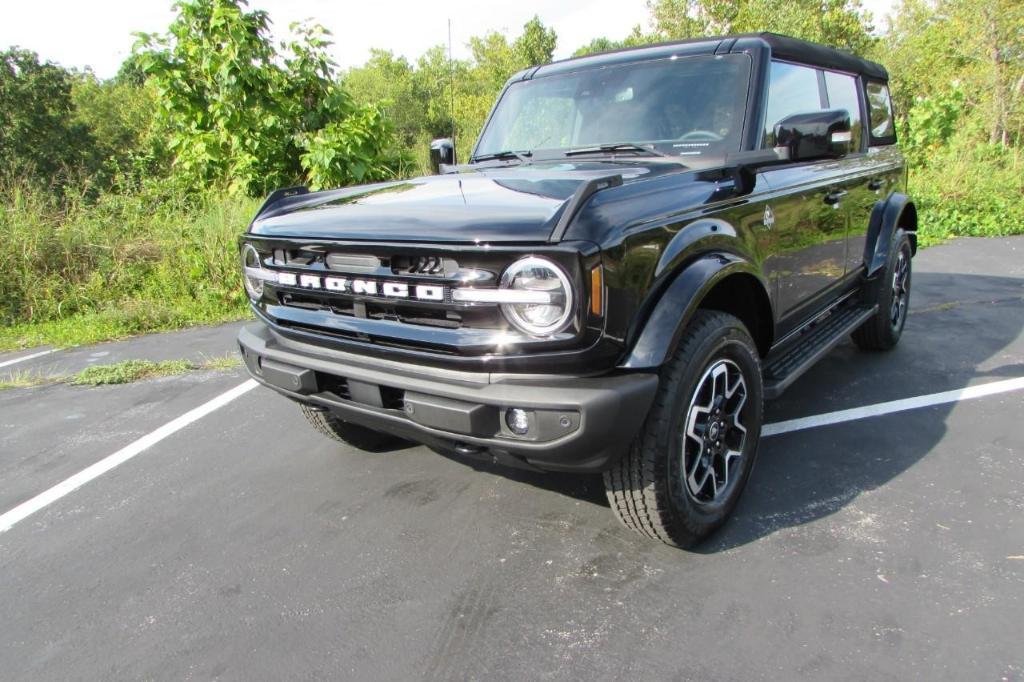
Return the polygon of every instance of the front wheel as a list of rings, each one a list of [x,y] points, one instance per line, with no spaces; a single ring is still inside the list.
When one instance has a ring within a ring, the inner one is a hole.
[[[361,450],[373,452],[381,452],[396,448],[404,442],[397,437],[386,433],[373,430],[359,425],[344,421],[331,413],[302,403],[300,408],[310,425],[323,435]]]
[[[759,357],[754,343],[742,322],[730,314],[700,309],[686,329],[675,354],[663,369],[657,397],[643,428],[627,454],[603,477],[611,508],[623,525],[641,534],[684,549],[693,546],[722,525],[740,498],[753,466],[761,430],[763,390]]]

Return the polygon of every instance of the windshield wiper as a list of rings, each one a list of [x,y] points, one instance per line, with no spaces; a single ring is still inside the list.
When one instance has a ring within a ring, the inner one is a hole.
[[[649,147],[642,146],[634,143],[617,143],[613,144],[605,144],[568,150],[563,154],[566,157],[591,154],[620,152],[628,152],[641,153],[654,156],[668,156]]]
[[[518,160],[524,163],[527,162],[532,155],[532,151],[520,151],[506,150],[503,151],[475,156],[470,159],[470,163],[474,163],[483,161],[498,160]]]

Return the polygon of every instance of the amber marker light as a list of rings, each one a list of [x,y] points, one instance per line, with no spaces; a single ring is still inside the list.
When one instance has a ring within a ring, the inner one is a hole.
[[[591,270],[590,277],[590,309],[592,314],[599,316],[603,314],[603,269],[601,265],[597,265]]]

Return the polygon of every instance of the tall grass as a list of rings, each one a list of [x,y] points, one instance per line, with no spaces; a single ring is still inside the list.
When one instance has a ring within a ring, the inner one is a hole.
[[[260,202],[212,193],[192,198],[159,185],[87,199],[85,192],[58,198],[15,181],[0,190],[0,350],[42,344],[69,345],[121,337],[151,331],[237,318],[245,314],[245,299],[239,281],[236,241]]]
[[[979,144],[960,144],[945,147],[929,157],[924,165],[911,169],[908,190],[919,211],[919,240],[924,247],[958,236],[999,236],[1024,233],[1024,150],[999,145]]]

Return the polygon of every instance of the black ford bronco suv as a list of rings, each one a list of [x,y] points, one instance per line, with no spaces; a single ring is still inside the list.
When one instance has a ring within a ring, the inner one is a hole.
[[[438,175],[330,191],[278,190],[268,198],[241,239],[244,280],[257,320],[240,331],[239,341],[248,370],[259,382],[296,401],[316,430],[357,447],[377,450],[396,438],[534,470],[602,472],[612,510],[627,527],[672,545],[691,546],[719,526],[734,507],[754,464],[762,423],[762,407],[849,334],[863,350],[887,350],[899,341],[907,312],[917,216],[905,192],[905,163],[897,147],[885,68],[834,49],[778,35],[756,34],[686,41],[583,57],[527,69],[508,80],[467,163],[456,166],[451,139],[431,145]]]

